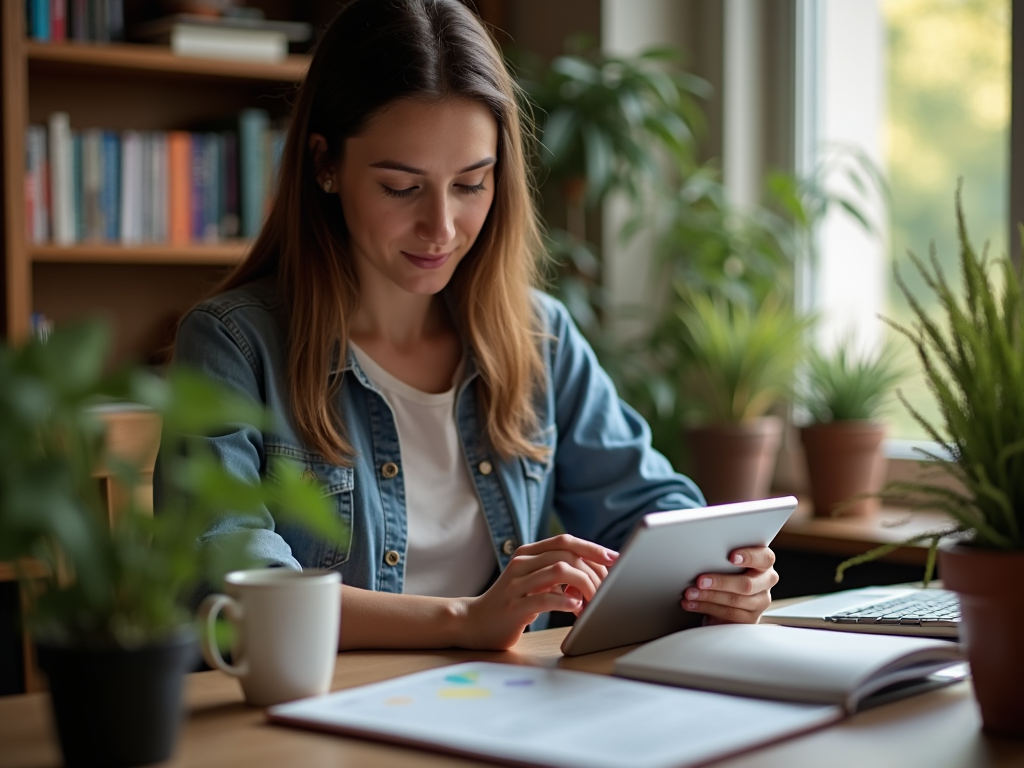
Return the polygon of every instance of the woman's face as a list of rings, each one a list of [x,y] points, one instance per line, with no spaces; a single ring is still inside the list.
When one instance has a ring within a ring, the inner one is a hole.
[[[391,104],[358,135],[346,140],[335,182],[350,236],[350,246],[362,281],[386,281],[408,293],[432,296],[444,288],[481,230],[494,198],[494,170],[497,157],[498,127],[494,116],[481,102],[458,98],[437,103],[402,99]]]

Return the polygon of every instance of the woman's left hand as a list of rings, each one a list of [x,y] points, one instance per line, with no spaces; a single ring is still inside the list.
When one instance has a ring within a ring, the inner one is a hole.
[[[778,583],[779,577],[774,568],[775,554],[767,547],[737,549],[731,553],[729,558],[732,563],[744,567],[744,571],[732,574],[703,574],[698,576],[695,587],[686,588],[681,603],[684,610],[706,614],[705,624],[734,623],[757,623],[763,611],[767,609],[771,602],[770,589]]]

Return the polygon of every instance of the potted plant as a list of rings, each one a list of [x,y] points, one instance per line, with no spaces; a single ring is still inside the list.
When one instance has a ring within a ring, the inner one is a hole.
[[[812,320],[799,316],[779,301],[769,297],[755,311],[742,303],[693,294],[677,313],[681,350],[678,364],[679,390],[688,415],[683,437],[689,448],[691,474],[710,504],[759,498],[767,495],[781,438],[782,419],[768,413],[791,389],[794,373],[804,349],[804,336]]]
[[[104,374],[108,331],[96,322],[59,329],[45,340],[33,339],[18,347],[0,347],[0,560],[40,562],[46,576],[23,575],[24,591],[32,595],[26,614],[50,688],[57,730],[67,765],[140,765],[168,758],[173,748],[179,721],[183,674],[198,661],[187,599],[203,580],[217,585],[223,571],[249,565],[239,550],[200,554],[194,543],[214,518],[228,509],[247,511],[265,504],[331,538],[344,536],[319,489],[303,480],[297,467],[277,466],[273,480],[254,487],[229,475],[212,454],[197,447],[196,438],[233,422],[265,423],[263,410],[187,371],[175,370],[165,379],[141,369]],[[134,488],[139,470],[123,457],[110,456],[104,444],[104,427],[93,406],[110,398],[133,401],[154,409],[163,418],[163,477],[168,504],[155,516],[140,510],[135,502],[110,522],[92,472],[101,462],[112,468],[125,488]]]
[[[919,482],[898,482],[884,487],[883,492],[916,494],[916,506],[946,511],[953,521],[950,527],[870,551],[840,565],[836,578],[840,581],[845,568],[875,558],[910,541],[931,540],[932,554],[924,579],[929,581],[937,547],[939,572],[946,587],[959,593],[962,615],[961,640],[965,642],[985,731],[1024,738],[1020,693],[1024,684],[1024,595],[1017,580],[1024,567],[1024,350],[1024,273],[1007,258],[991,261],[975,252],[968,239],[958,191],[956,209],[963,297],[951,287],[933,253],[928,263],[910,254],[914,266],[938,300],[942,316],[934,319],[897,274],[897,281],[913,310],[911,326],[892,325],[913,343],[940,409],[938,424],[925,419],[910,403],[904,403],[928,434],[949,456],[925,452],[933,472],[956,479],[960,490],[924,478]]]
[[[889,395],[905,373],[891,346],[872,356],[856,356],[851,338],[847,337],[829,354],[814,349],[810,354],[798,399],[807,411],[810,422],[799,430],[804,449],[814,514],[823,517],[836,515],[868,517],[877,512],[879,505],[878,492],[884,483],[886,463],[881,448],[886,432],[885,425],[877,418]]]

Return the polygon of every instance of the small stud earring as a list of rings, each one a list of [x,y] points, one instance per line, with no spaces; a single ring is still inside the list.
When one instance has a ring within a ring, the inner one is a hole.
[[[326,179],[322,186],[325,193],[330,193],[332,189],[333,183],[331,179]]]

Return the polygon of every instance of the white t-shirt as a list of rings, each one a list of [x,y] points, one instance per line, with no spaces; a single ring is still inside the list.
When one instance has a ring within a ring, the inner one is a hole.
[[[381,391],[393,412],[400,444],[407,513],[407,547],[403,593],[451,597],[475,596],[483,591],[497,566],[493,542],[463,453],[456,422],[455,409],[457,383],[461,381],[463,370],[461,363],[449,391],[437,394],[422,392],[395,378],[357,346],[349,343],[363,372]]]

